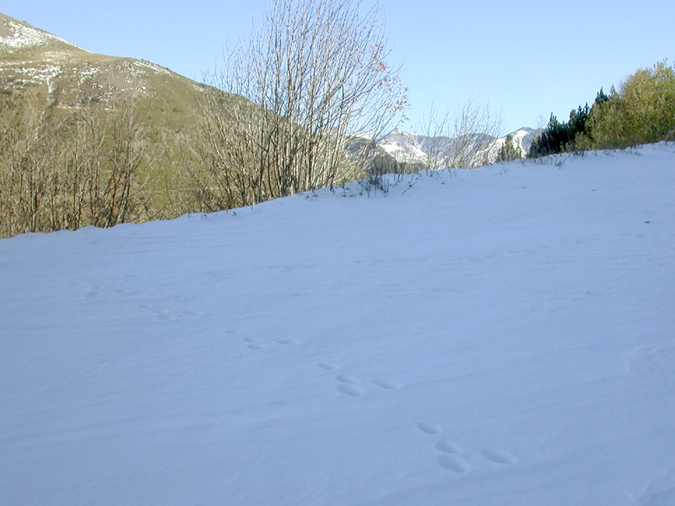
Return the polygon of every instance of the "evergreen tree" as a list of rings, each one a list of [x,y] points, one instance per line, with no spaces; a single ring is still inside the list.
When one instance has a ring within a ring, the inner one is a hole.
[[[528,153],[528,158],[533,158],[565,152],[574,151],[578,148],[577,143],[578,139],[582,138],[586,139],[590,138],[590,121],[591,115],[594,109],[602,104],[609,101],[610,97],[601,89],[597,94],[593,106],[589,106],[588,103],[575,109],[571,110],[568,122],[561,122],[552,113],[548,124],[544,131],[532,144]]]
[[[675,68],[666,62],[659,62],[653,68],[637,70],[617,91],[613,85],[607,95],[602,88],[598,93],[592,106],[586,105],[571,111],[568,122],[560,123],[552,113],[548,124],[542,133],[532,144],[527,156],[531,158],[570,151],[590,149],[621,148],[638,144],[656,142],[663,140],[675,139]]]
[[[675,68],[664,62],[659,62],[652,68],[639,70],[630,76],[621,86],[618,93],[614,88],[608,98],[595,107],[589,120],[590,134],[583,147],[590,149],[621,148],[644,143],[651,143],[673,138],[675,131]]]
[[[599,105],[606,102],[610,100],[610,96],[606,95],[604,91],[602,87],[596,96],[596,98],[594,102],[594,106]],[[611,92],[616,93],[616,91],[613,86]]]

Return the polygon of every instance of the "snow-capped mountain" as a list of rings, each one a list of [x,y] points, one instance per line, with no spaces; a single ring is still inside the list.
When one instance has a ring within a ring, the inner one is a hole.
[[[487,151],[489,163],[493,163],[497,158],[499,152],[506,142],[508,136],[510,136],[512,142],[520,151],[523,157],[526,156],[534,140],[541,134],[542,130],[540,129],[534,129],[526,127],[522,127],[502,137],[500,137],[492,141]]]
[[[387,136],[379,145],[386,153],[394,157],[398,162],[405,163],[426,163],[428,155],[424,145],[424,140],[434,139],[433,138],[399,131],[397,130]]]
[[[479,134],[454,138],[442,136],[434,137],[403,132],[397,130],[386,137],[379,145],[385,152],[395,158],[397,162],[409,164],[436,165],[444,160],[460,158],[468,156],[467,165],[472,167],[496,162],[499,151],[504,145],[508,136],[512,138],[514,145],[520,149],[524,157],[535,138],[540,134],[541,130],[523,127],[502,137],[495,137]]]

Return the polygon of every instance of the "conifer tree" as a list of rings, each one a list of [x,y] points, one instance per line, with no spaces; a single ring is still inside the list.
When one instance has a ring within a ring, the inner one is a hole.
[[[532,144],[528,153],[529,159],[558,153],[574,151],[578,149],[578,139],[584,139],[584,145],[591,136],[590,129],[590,120],[593,110],[611,99],[602,88],[597,94],[593,106],[586,104],[570,111],[569,120],[561,123],[552,113],[548,124],[544,131]]]

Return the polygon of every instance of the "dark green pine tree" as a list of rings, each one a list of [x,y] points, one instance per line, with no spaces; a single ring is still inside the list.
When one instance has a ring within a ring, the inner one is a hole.
[[[610,98],[604,91],[602,87],[596,96],[595,102],[594,100],[594,105],[598,105],[608,101],[610,100]],[[612,89],[615,94],[616,92],[613,86]]]
[[[562,123],[558,121],[555,115],[551,114],[549,122],[547,126],[542,133],[532,144],[528,153],[528,158],[535,158],[564,152],[573,151],[576,149],[575,141],[578,135],[583,134],[590,137],[589,121],[593,108],[598,105],[610,100],[610,96],[616,93],[613,88],[609,97],[602,88],[597,94],[594,103],[592,107],[587,104],[571,111],[567,122]]]
[[[562,133],[565,128],[563,124],[560,123],[555,115],[551,114],[549,121],[546,127],[539,137],[533,142],[528,153],[528,157],[535,158],[561,152],[561,143]]]

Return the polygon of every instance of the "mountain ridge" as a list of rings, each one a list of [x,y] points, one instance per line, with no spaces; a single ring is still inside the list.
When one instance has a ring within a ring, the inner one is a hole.
[[[197,119],[194,103],[206,86],[147,60],[98,54],[87,51],[58,36],[0,12],[0,92],[26,97],[28,92],[32,92],[48,103],[64,109],[75,109],[90,105],[100,104],[106,107],[131,100],[136,101],[140,112],[149,117],[151,125],[170,130],[181,130],[192,127]]]
[[[442,159],[452,158],[453,152],[459,150],[460,139],[464,144],[466,140],[461,136],[456,137],[442,136],[430,136],[412,133],[399,130],[395,130],[379,143],[379,147],[398,162],[408,164],[419,164],[440,163]],[[475,167],[489,163],[493,163],[497,160],[500,149],[505,145],[507,139],[510,135],[515,146],[520,149],[524,158],[535,138],[540,134],[542,130],[528,127],[522,127],[499,137],[482,134],[469,134],[476,146],[473,150],[468,166]]]
[[[140,112],[150,119],[150,126],[176,133],[189,130],[195,125],[198,119],[196,104],[202,92],[209,87],[148,60],[104,55],[90,52],[71,43],[61,37],[0,12],[0,93],[21,94],[31,90],[51,104],[64,109],[75,109],[90,105],[101,104],[107,107],[132,99],[136,101]],[[396,129],[378,144],[380,154],[400,164],[415,165],[442,165],[440,158],[446,159],[467,144],[467,137],[427,136]],[[500,148],[504,145],[507,136],[496,137],[470,133],[473,152],[469,160],[462,160],[465,165],[475,167],[496,161]],[[523,127],[508,133],[524,156],[540,130]]]

